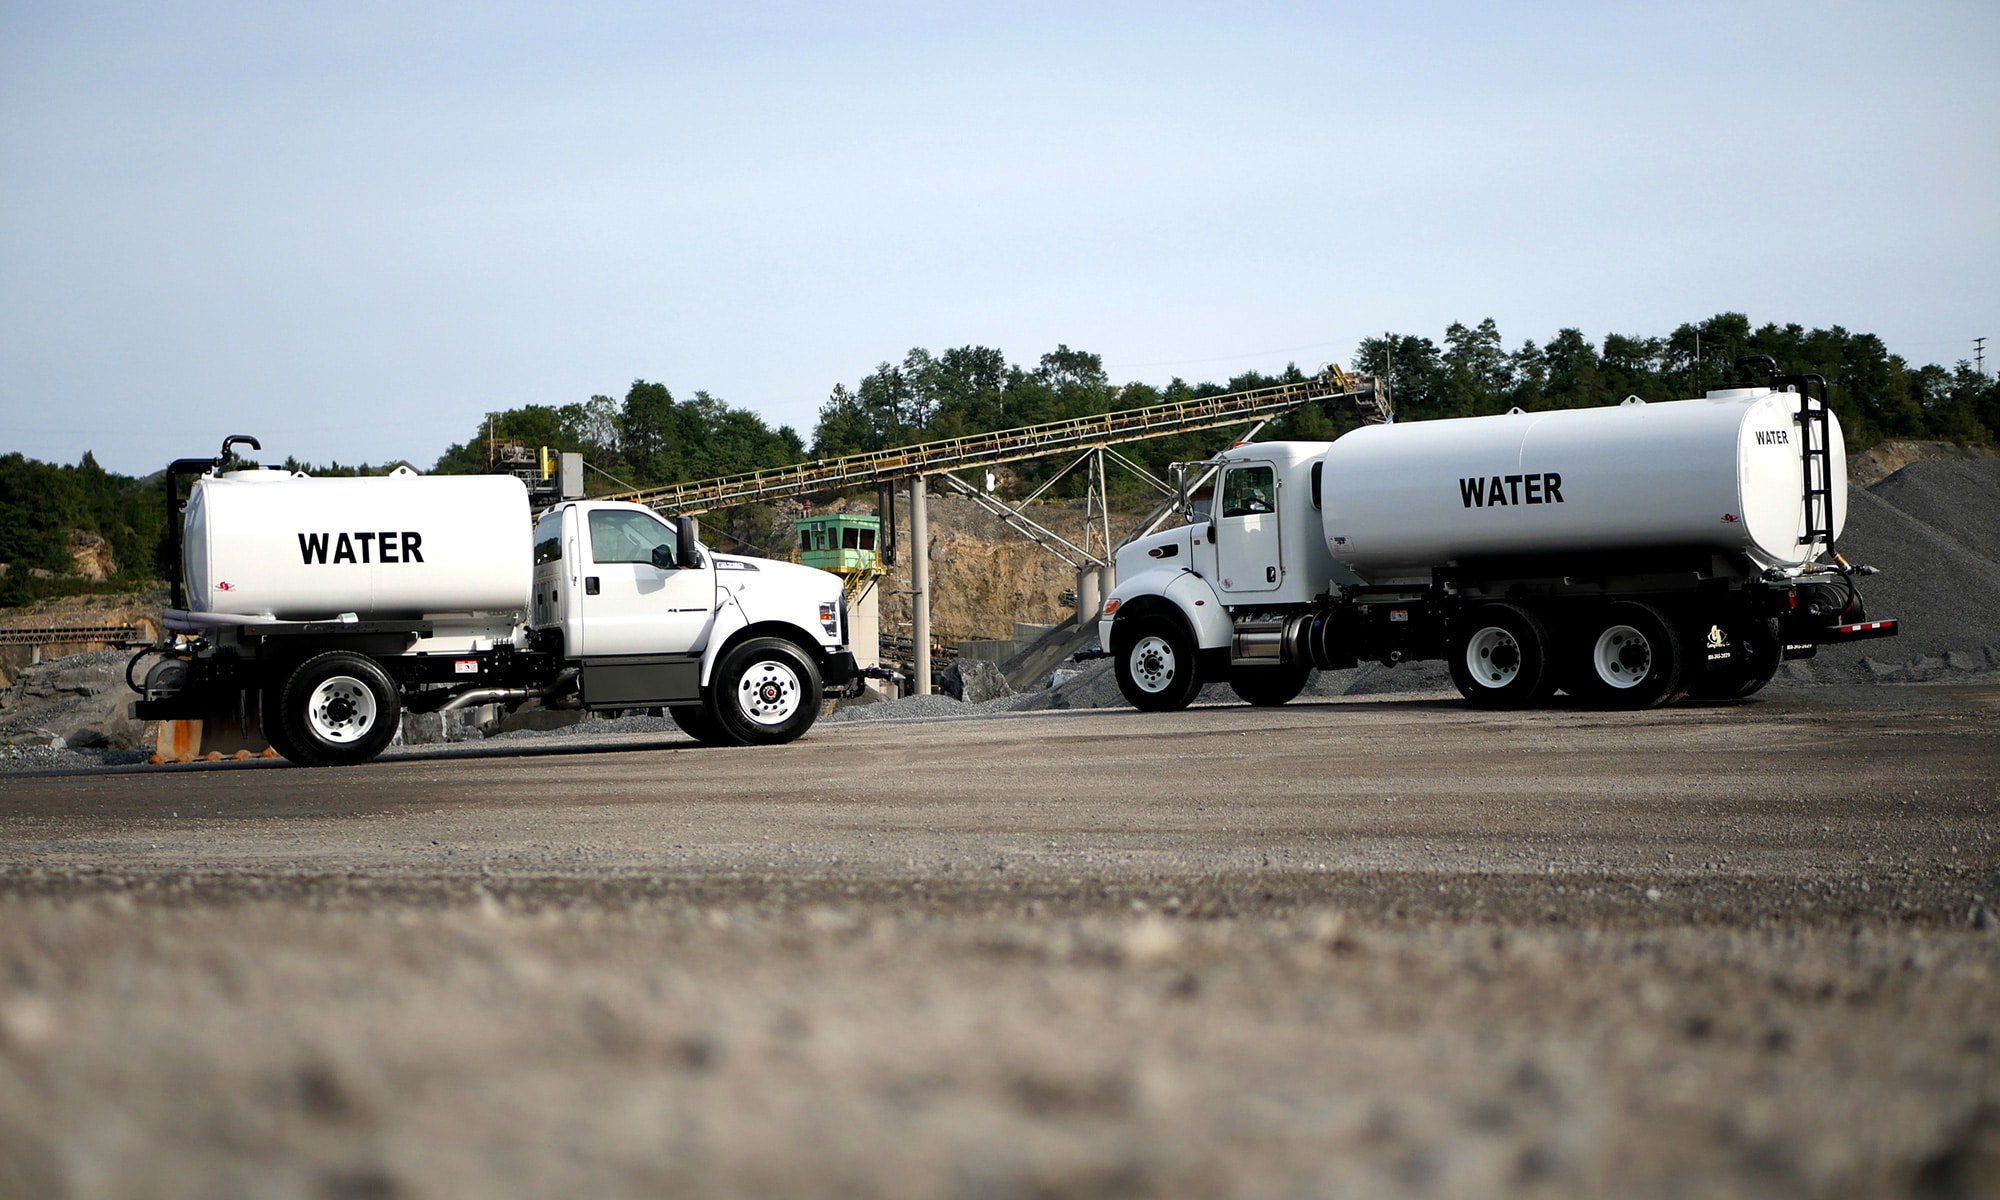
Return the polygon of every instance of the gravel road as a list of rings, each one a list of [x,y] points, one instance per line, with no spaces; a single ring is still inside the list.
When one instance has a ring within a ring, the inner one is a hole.
[[[1791,689],[1731,708],[1489,714],[1443,700],[1375,697],[1161,715],[1089,710],[821,727],[802,744],[766,750],[706,749],[657,730],[408,749],[367,767],[317,772],[261,762],[20,775],[0,779],[0,1196],[953,1195],[1976,1196],[2000,1190],[1999,1001],[2000,686],[1985,685]]]

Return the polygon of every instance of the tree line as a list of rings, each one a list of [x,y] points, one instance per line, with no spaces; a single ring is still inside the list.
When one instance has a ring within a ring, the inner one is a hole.
[[[1113,383],[1098,355],[1060,345],[1031,364],[1010,362],[995,348],[970,345],[934,353],[920,347],[829,393],[808,439],[700,390],[678,400],[664,383],[635,380],[621,400],[602,395],[563,405],[530,405],[491,414],[431,466],[438,473],[485,471],[491,444],[507,441],[581,452],[588,464],[591,495],[761,469],[826,457],[1252,389],[1306,378],[1296,364],[1274,375],[1248,371],[1221,382]],[[1680,399],[1735,382],[1732,365],[1741,355],[1770,354],[1784,373],[1823,375],[1850,448],[1863,448],[1890,437],[1990,443],[2000,440],[2000,385],[1961,360],[1953,367],[1912,365],[1869,333],[1751,323],[1743,313],[1723,313],[1662,336],[1607,334],[1599,344],[1574,328],[1509,349],[1492,319],[1448,326],[1441,339],[1391,332],[1362,340],[1352,368],[1388,379],[1399,421],[1615,404],[1632,395],[1648,401]],[[101,536],[111,545],[121,586],[160,575],[165,515],[163,484],[105,472],[88,453],[76,466],[57,466],[10,453],[0,459],[0,605],[85,588],[66,573],[77,530]],[[1222,435],[1212,431],[1134,444],[1129,455],[1163,476],[1168,462],[1206,457]],[[1260,438],[1331,439],[1352,426],[1352,416],[1309,406],[1266,427]],[[761,540],[772,526],[768,507],[738,510],[728,525],[740,539]],[[318,475],[377,474],[395,466],[287,463]],[[1059,459],[1017,465],[1016,477],[1031,487],[1065,464]],[[1114,473],[1113,491],[1142,489],[1140,481]]]

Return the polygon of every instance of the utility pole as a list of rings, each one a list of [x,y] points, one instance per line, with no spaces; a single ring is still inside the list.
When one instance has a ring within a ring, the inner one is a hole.
[[[1981,378],[1984,378],[1983,359],[1983,342],[1988,339],[1983,336],[1973,338],[1975,349],[1976,369]]]

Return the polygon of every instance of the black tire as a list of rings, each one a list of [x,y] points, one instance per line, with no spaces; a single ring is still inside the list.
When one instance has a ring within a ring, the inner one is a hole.
[[[1311,668],[1301,665],[1268,666],[1232,668],[1229,682],[1231,688],[1240,699],[1253,706],[1264,707],[1282,706],[1298,696],[1308,681]]]
[[[670,717],[681,730],[700,744],[712,746],[737,744],[729,737],[705,703],[698,706],[674,706],[667,709]]]
[[[811,659],[797,645],[780,638],[754,638],[728,650],[715,667],[709,695],[709,710],[721,732],[734,744],[763,745],[788,743],[803,735],[818,718],[823,696],[820,676]]]
[[[259,723],[265,739],[278,754],[294,764],[304,764],[304,759],[295,740],[289,735],[282,705],[283,680],[260,693]]]
[[[1696,700],[1723,701],[1742,699],[1759,691],[1771,681],[1782,662],[1783,644],[1776,619],[1744,619],[1731,622],[1716,622],[1697,639],[1690,640],[1689,645],[1710,646],[1714,628],[1722,631],[1731,658],[1697,673],[1691,669],[1687,695]]]
[[[1120,692],[1135,709],[1151,712],[1177,711],[1186,708],[1198,695],[1201,685],[1196,642],[1179,618],[1158,613],[1133,619],[1119,619],[1114,625],[1115,672]],[[1130,629],[1120,631],[1131,620]]]
[[[1533,614],[1515,605],[1494,603],[1473,608],[1454,620],[1448,632],[1446,655],[1451,678],[1463,697],[1475,707],[1494,709],[1519,709],[1541,702],[1553,693],[1555,676],[1551,640],[1543,623]]]
[[[285,681],[278,710],[282,737],[296,754],[290,753],[274,739],[274,746],[294,762],[310,766],[354,765],[374,758],[391,742],[398,728],[401,710],[398,688],[376,661],[360,654],[337,650],[305,660]]]
[[[1645,603],[1625,602],[1611,605],[1594,619],[1585,623],[1583,635],[1572,648],[1573,659],[1568,676],[1568,689],[1583,702],[1602,708],[1636,710],[1656,707],[1679,697],[1686,660],[1683,642],[1674,626],[1659,609]]]

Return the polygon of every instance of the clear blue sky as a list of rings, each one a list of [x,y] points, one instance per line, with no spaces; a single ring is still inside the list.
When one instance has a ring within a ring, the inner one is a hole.
[[[635,377],[711,393],[808,434],[827,391],[912,348],[984,343],[1028,363],[1060,342],[1102,354],[1115,380],[1204,379],[1349,358],[1359,338],[1388,329],[1437,337],[1450,321],[1495,317],[1509,346],[1562,328],[1656,334],[1720,311],[1876,332],[1907,359],[1953,363],[2000,323],[2000,8],[1989,3],[873,5],[58,3],[0,5],[0,448],[73,463],[87,447],[109,468],[139,474],[249,431],[277,458],[429,461],[494,409],[622,394]]]

